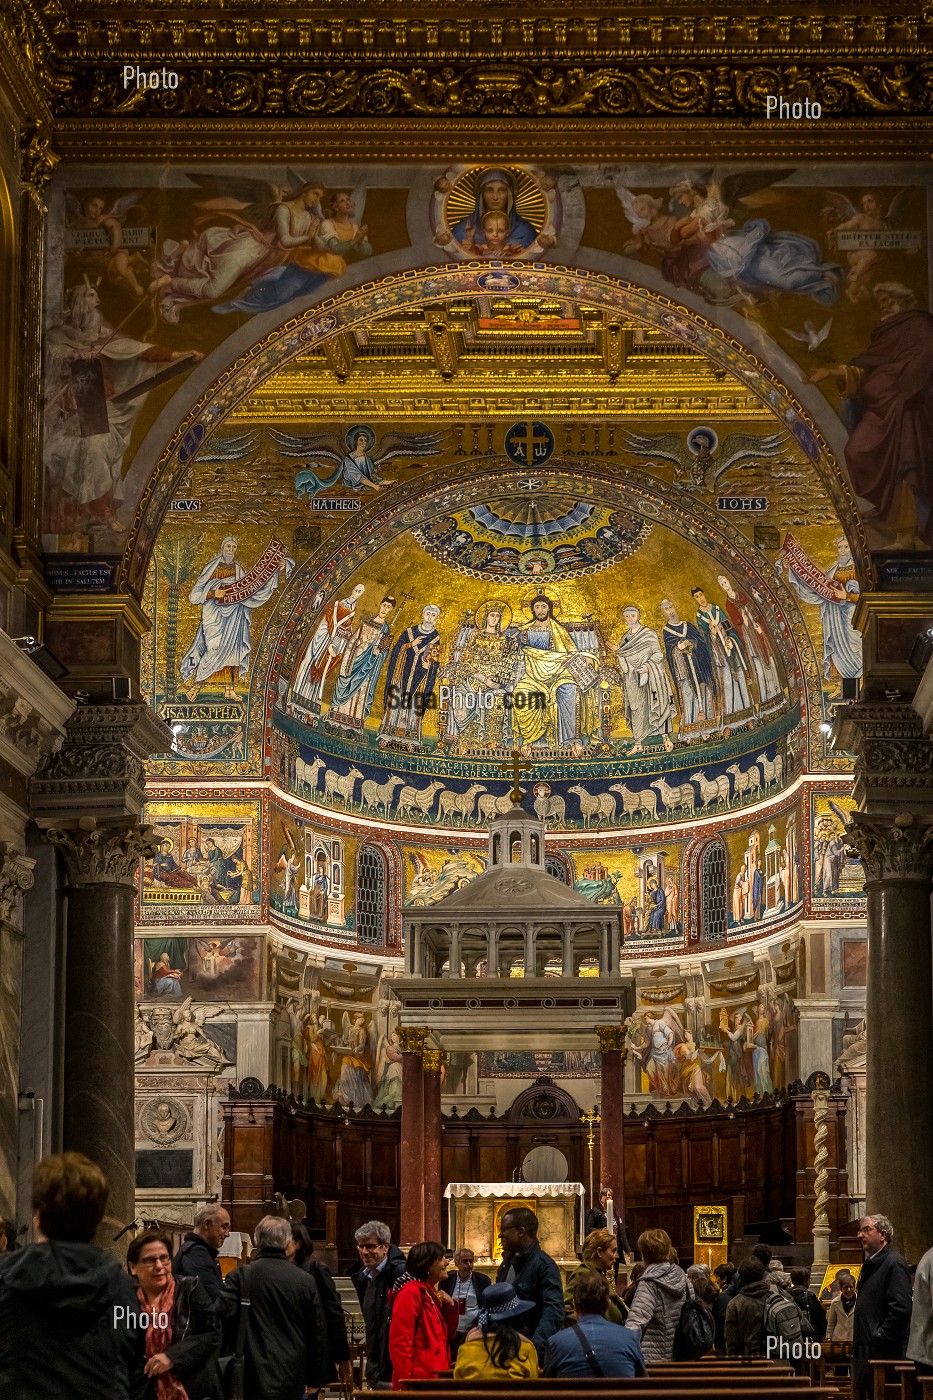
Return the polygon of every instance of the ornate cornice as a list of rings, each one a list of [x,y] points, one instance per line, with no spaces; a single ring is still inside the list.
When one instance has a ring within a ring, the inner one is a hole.
[[[933,813],[933,741],[923,733],[922,721],[908,700],[895,699],[889,702],[859,701],[837,707],[833,735],[833,746],[857,755],[854,793],[858,802],[867,807],[881,803],[902,811],[907,808]]]
[[[30,123],[23,136],[20,157],[20,176],[22,188],[41,202],[60,158],[53,148],[53,135],[50,126],[43,120]]]
[[[18,924],[18,908],[21,894],[33,887],[35,860],[24,855],[7,841],[0,841],[0,924],[9,923]]]
[[[882,816],[854,812],[847,827],[847,835],[863,863],[866,874],[866,887],[885,880],[909,880],[929,884],[933,878],[933,819],[918,819],[908,812]]]
[[[83,817],[75,827],[64,828],[48,827],[45,832],[46,839],[60,851],[65,861],[69,886],[73,887],[104,884],[134,886],[140,859],[155,853],[159,843],[153,836],[153,828],[134,825],[100,826],[93,817]]]
[[[141,702],[119,704],[78,706],[68,723],[66,743],[48,760],[31,784],[32,813],[40,826],[58,826],[65,817],[84,816],[117,822],[125,817],[138,818],[143,806],[145,776],[144,761],[153,754],[171,749],[172,731],[149,706]]]
[[[400,1026],[397,1031],[400,1047],[403,1053],[423,1056],[426,1052],[426,1042],[430,1032],[427,1027],[413,1026]]]
[[[75,705],[4,632],[0,631],[0,763],[28,778],[62,746],[66,722]]]

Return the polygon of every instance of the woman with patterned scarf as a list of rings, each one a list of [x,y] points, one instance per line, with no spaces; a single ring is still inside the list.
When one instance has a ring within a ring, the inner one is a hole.
[[[220,1346],[221,1324],[197,1276],[174,1278],[172,1271],[171,1242],[168,1236],[149,1229],[132,1239],[127,1254],[127,1267],[138,1283],[137,1294],[142,1310],[151,1318],[145,1336],[147,1389],[143,1392],[147,1400],[219,1400],[221,1393],[219,1372],[215,1362]]]

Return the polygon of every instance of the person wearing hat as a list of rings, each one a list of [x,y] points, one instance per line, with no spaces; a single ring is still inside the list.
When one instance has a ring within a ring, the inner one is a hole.
[[[530,1339],[517,1329],[515,1322],[532,1311],[536,1305],[531,1301],[520,1299],[511,1283],[495,1283],[488,1286],[484,1291],[475,1327],[471,1329],[460,1346],[454,1368],[454,1379],[467,1381],[536,1379],[538,1375],[537,1353]]]

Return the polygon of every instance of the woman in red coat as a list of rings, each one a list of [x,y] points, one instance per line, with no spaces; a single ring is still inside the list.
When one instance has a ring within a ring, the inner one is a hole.
[[[455,1336],[460,1317],[459,1309],[450,1297],[439,1290],[438,1285],[446,1275],[446,1256],[443,1246],[436,1242],[423,1242],[413,1246],[408,1255],[406,1270],[394,1285],[389,1332],[389,1351],[392,1367],[394,1389],[400,1389],[403,1381],[415,1378],[432,1379],[450,1368],[450,1340]]]

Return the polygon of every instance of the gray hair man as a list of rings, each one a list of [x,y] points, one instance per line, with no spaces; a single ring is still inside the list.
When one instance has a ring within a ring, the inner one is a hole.
[[[201,1280],[208,1298],[213,1302],[220,1298],[223,1286],[223,1277],[217,1256],[230,1233],[231,1219],[225,1207],[217,1202],[202,1206],[196,1213],[192,1231],[188,1232],[173,1261],[173,1274],[179,1279],[188,1276],[196,1276]]]
[[[858,1290],[854,1314],[852,1368],[854,1395],[860,1400],[868,1400],[871,1389],[870,1361],[903,1359],[906,1354],[912,1303],[911,1280],[905,1260],[893,1247],[894,1229],[889,1219],[880,1213],[863,1216],[857,1232],[865,1257],[858,1283]]]
[[[324,1312],[317,1286],[311,1274],[293,1264],[291,1222],[283,1217],[267,1215],[254,1228],[255,1251],[248,1264],[235,1269],[225,1280],[222,1301],[226,1351],[232,1352],[236,1343],[242,1300],[248,1296],[249,1320],[244,1346],[244,1392],[252,1400],[275,1400],[303,1396],[306,1389],[317,1390],[323,1386],[331,1372]]]
[[[349,1272],[359,1298],[365,1324],[367,1361],[366,1378],[370,1387],[383,1386],[392,1381],[392,1369],[388,1346],[389,1322],[389,1297],[393,1285],[405,1270],[404,1254],[391,1241],[391,1231],[384,1222],[373,1220],[360,1226],[354,1233],[360,1261]]]

